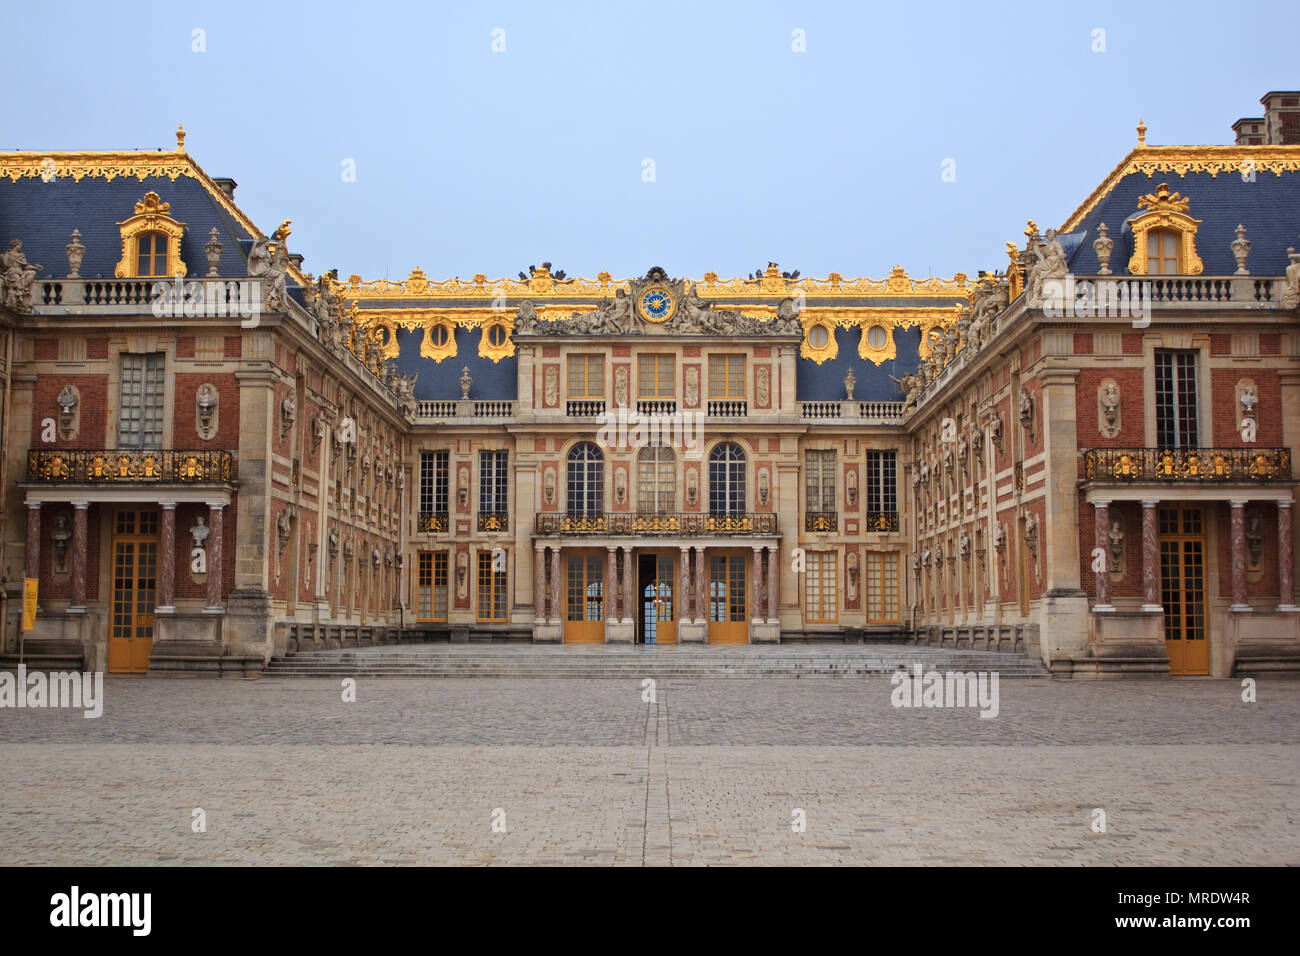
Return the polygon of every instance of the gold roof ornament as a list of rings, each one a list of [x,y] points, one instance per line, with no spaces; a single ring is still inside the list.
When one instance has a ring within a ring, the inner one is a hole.
[[[184,151],[184,144],[186,136],[186,133],[183,128],[183,125],[179,124],[176,131],[177,147],[177,151]]]
[[[290,226],[292,221],[287,219],[274,231],[272,238],[277,241],[284,242],[288,238],[291,233]]]
[[[1186,212],[1190,204],[1189,200],[1176,192],[1171,193],[1167,183],[1161,183],[1154,194],[1147,194],[1139,199],[1138,206],[1155,212],[1167,211],[1172,212]]]
[[[1141,118],[1136,129],[1138,136],[1138,147],[1145,147],[1146,143],[1145,139],[1147,130],[1143,120]]]

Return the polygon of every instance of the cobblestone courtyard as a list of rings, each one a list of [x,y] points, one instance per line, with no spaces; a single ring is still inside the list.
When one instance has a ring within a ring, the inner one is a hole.
[[[662,680],[649,704],[636,681],[360,679],[355,703],[342,702],[339,681],[317,678],[210,681],[109,678],[103,718],[87,720],[77,711],[0,709],[1,864],[110,864],[365,863],[698,865],[703,864],[1300,864],[1300,682],[1261,681],[1257,703],[1243,703],[1238,680],[1101,682],[1002,681],[1000,716],[981,720],[976,709],[894,709],[889,680]],[[1091,831],[1094,807],[1106,811],[1106,834]],[[204,810],[207,832],[192,832],[194,808]],[[807,816],[803,833],[791,829],[796,808]]]

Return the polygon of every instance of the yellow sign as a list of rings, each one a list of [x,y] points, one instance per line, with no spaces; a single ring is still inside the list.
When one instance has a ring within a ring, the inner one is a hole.
[[[38,578],[24,578],[23,612],[22,631],[30,631],[34,629],[38,602]]]

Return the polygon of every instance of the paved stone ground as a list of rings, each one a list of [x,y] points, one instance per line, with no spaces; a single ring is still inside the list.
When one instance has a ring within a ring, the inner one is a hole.
[[[367,863],[700,865],[705,864],[1300,864],[1300,682],[1261,681],[1256,704],[1242,703],[1238,681],[1002,682],[1000,716],[981,720],[976,710],[893,709],[888,679],[828,681],[660,680],[655,704],[643,702],[637,681],[360,680],[357,703],[343,703],[337,680],[224,681],[108,678],[104,717],[89,721],[74,711],[0,709],[0,865],[30,864]],[[1107,812],[1107,834],[1090,831],[1094,807]],[[191,832],[192,811],[206,811],[206,833]],[[806,831],[790,828],[796,808],[806,812]],[[493,811],[504,812],[505,832],[493,832]]]

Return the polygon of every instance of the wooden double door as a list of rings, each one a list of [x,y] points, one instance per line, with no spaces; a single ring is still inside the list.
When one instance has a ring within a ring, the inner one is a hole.
[[[1205,675],[1209,673],[1209,653],[1206,614],[1205,577],[1206,540],[1202,508],[1161,507],[1158,514],[1161,569],[1161,593],[1164,615],[1166,645],[1172,674]]]
[[[709,573],[708,610],[708,643],[748,644],[748,552],[738,551],[710,552],[707,556]]]
[[[108,671],[118,673],[146,673],[148,669],[154,634],[155,608],[159,554],[159,511],[150,509],[117,509],[113,515],[112,554],[112,585],[108,648]]]

